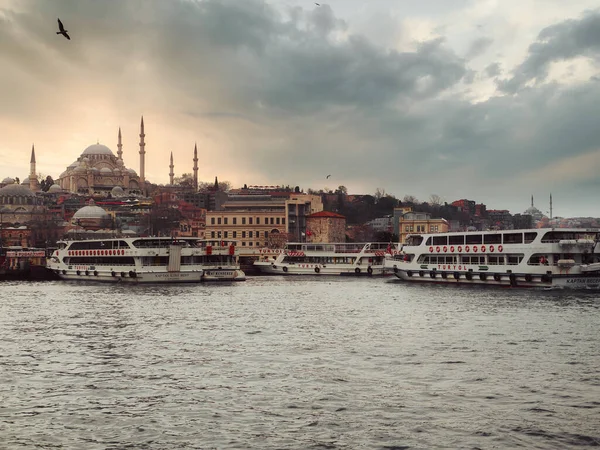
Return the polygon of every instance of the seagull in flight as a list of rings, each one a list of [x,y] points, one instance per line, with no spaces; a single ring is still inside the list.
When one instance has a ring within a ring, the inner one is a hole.
[[[326,176],[326,179],[329,179],[331,175],[332,174],[330,174]]]
[[[317,6],[322,6],[320,4],[315,2],[316,7]]]
[[[56,34],[62,34],[66,39],[70,40],[70,36],[68,34],[66,29],[65,31],[63,24],[60,19],[58,19],[58,23],[59,29],[61,31],[56,32]]]

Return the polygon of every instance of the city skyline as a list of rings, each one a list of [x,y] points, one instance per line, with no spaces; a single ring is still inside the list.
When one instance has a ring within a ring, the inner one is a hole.
[[[169,155],[173,152],[175,176],[192,172],[194,146],[197,142],[199,181],[228,180],[235,188],[247,184],[300,186],[303,190],[346,187],[351,194],[372,194],[379,188],[398,198],[411,194],[425,202],[435,193],[449,203],[465,197],[515,214],[527,210],[532,193],[540,210],[547,212],[543,202],[552,191],[554,216],[600,216],[600,205],[594,200],[600,187],[600,128],[594,123],[600,94],[600,12],[592,1],[510,1],[406,2],[335,0],[316,6],[314,2],[241,0],[175,1],[0,1],[0,49],[7,67],[0,74],[0,127],[4,132],[0,141],[1,177],[28,175],[30,146],[35,143],[38,172],[56,177],[90,145],[99,141],[116,153],[118,127],[122,129],[124,163],[139,172],[139,120],[143,114],[146,125],[146,180],[164,185],[169,182]],[[69,31],[71,42],[54,34],[58,16]]]

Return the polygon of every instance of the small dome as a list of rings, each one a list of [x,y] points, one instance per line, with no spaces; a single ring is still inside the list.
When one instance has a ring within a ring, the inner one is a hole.
[[[86,167],[83,164],[76,167],[74,171],[77,173],[83,173],[87,171]]]
[[[92,172],[96,173],[99,172],[99,169],[95,167],[93,167],[91,168]]]
[[[112,170],[111,169],[107,167],[104,167],[100,169],[100,173],[103,174],[112,174]]]
[[[88,163],[90,161],[88,157],[87,156],[83,158],[82,161],[86,163]]]
[[[111,191],[111,195],[114,197],[120,197],[124,195],[125,195],[125,193],[121,186],[114,186]]]
[[[71,220],[84,219],[105,219],[110,217],[106,210],[94,204],[89,205],[84,207],[75,212]]]
[[[8,185],[10,184],[14,184],[15,180],[13,178],[7,177],[6,178],[2,180],[2,184]]]
[[[14,184],[10,184],[0,189],[0,196],[20,196],[35,197],[35,195],[27,186],[23,185]],[[28,185],[28,179],[27,182]]]
[[[131,174],[136,175],[136,171],[133,169],[127,169],[127,171]]]
[[[53,184],[48,190],[49,193],[58,193],[62,192],[62,188],[57,184]]]
[[[71,169],[72,169],[78,166],[80,162],[76,161],[72,163],[66,168]]]
[[[107,155],[114,156],[113,152],[106,146],[105,146],[101,144],[95,144],[86,148],[82,154],[82,156],[85,155]]]
[[[22,186],[29,186],[30,184],[29,180],[29,176],[25,177],[24,177],[22,182],[21,183]]]
[[[123,167],[124,165],[124,163],[122,159],[118,159],[117,162],[117,164],[119,167]]]

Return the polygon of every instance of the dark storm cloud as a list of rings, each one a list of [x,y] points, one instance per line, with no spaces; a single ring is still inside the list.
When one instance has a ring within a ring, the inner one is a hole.
[[[538,41],[530,45],[527,58],[514,70],[512,78],[498,82],[499,88],[508,93],[515,93],[531,80],[541,82],[545,80],[551,63],[558,61],[567,60],[582,56],[588,57],[598,61],[600,57],[600,10],[586,13],[580,20],[568,20],[545,28],[538,34]]]

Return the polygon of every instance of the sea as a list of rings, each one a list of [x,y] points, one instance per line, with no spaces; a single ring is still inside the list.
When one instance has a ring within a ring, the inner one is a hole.
[[[240,283],[172,285],[79,284],[75,282],[5,282],[0,285],[0,449],[277,449],[564,449],[600,446],[600,296],[599,292],[549,291],[409,284],[392,278],[257,276]]]

